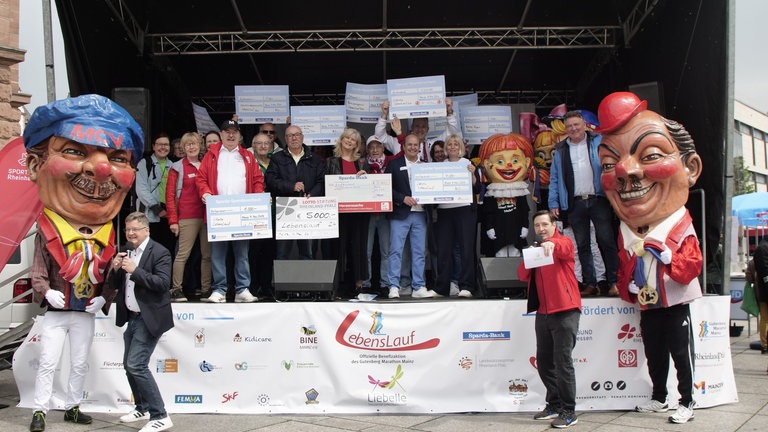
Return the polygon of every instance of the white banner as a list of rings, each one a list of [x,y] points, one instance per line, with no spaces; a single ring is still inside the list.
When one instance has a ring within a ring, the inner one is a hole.
[[[506,412],[533,412],[544,408],[544,389],[536,372],[534,315],[525,314],[525,301],[441,301],[430,302],[201,304],[197,303],[173,303],[175,327],[162,337],[149,363],[170,413],[243,413],[272,414]],[[616,299],[586,299],[574,354],[577,382],[577,410],[628,410],[649,398],[651,390],[639,331],[639,314],[636,307]],[[728,324],[728,296],[700,298],[692,306],[696,352],[695,400],[700,408],[738,402],[732,369]],[[132,399],[122,366],[122,329],[114,327],[114,315],[96,320],[96,334],[90,356],[82,407],[85,412],[128,412]],[[39,330],[42,316],[14,357],[13,370],[19,390],[21,407],[31,407],[40,345]],[[66,352],[56,375],[52,409],[63,409],[62,396],[69,367]],[[676,401],[673,367],[669,381],[670,401]]]

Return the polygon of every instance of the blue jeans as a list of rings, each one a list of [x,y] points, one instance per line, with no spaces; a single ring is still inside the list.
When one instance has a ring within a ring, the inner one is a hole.
[[[374,236],[378,230],[380,261],[380,284],[381,288],[387,288],[388,270],[389,240],[390,238],[390,225],[384,213],[372,213],[369,220],[367,249],[368,269],[369,278],[363,282],[363,286],[370,287],[372,275],[371,263],[374,241]]]
[[[590,244],[591,240],[590,233],[590,219],[595,228],[596,239],[605,264],[605,277],[609,286],[614,285],[617,279],[618,257],[617,245],[614,235],[612,220],[613,212],[607,199],[599,196],[586,200],[573,200],[573,208],[568,210],[568,221],[572,228],[577,246],[578,254],[582,270],[582,280],[585,285],[597,286],[597,282]]]
[[[427,220],[425,212],[410,212],[406,218],[401,220],[395,219],[390,219],[390,245],[388,286],[400,287],[400,277],[402,262],[402,256],[406,238],[410,238],[411,252],[411,276],[413,289],[419,289],[426,286],[424,278]]]
[[[236,241],[210,242],[213,279],[211,287],[213,291],[226,295],[227,287],[227,268],[226,264],[228,248],[231,246],[233,251],[234,263],[235,289],[236,293],[240,293],[249,288],[251,279],[250,274],[250,268],[248,259],[249,251],[249,242],[246,240]]]
[[[141,316],[138,317],[130,318],[123,336],[125,348],[123,362],[129,384],[134,397],[137,411],[150,413],[150,420],[157,420],[167,416],[162,398],[158,387],[148,367],[150,358],[160,338],[152,335],[148,330]]]
[[[294,240],[276,240],[276,260],[286,260],[290,259]],[[312,260],[312,240],[295,240],[298,248],[299,259],[306,260]]]

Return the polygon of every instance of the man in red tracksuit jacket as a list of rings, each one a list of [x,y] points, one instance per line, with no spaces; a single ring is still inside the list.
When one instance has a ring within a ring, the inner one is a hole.
[[[518,269],[519,280],[528,282],[528,312],[536,311],[535,327],[537,343],[536,357],[538,373],[546,389],[546,407],[533,418],[537,420],[545,420],[554,419],[551,424],[554,428],[566,428],[578,422],[575,413],[576,381],[572,358],[572,352],[575,345],[581,311],[581,298],[574,270],[574,247],[570,239],[560,234],[557,229],[554,216],[549,210],[541,210],[534,215],[533,224],[536,234],[542,239],[541,246],[546,256],[553,256],[554,264],[528,269],[522,261]]]

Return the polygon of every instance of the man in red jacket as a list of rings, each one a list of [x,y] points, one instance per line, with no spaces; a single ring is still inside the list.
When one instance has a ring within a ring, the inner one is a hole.
[[[581,298],[574,270],[574,247],[569,238],[560,234],[556,228],[554,215],[548,209],[534,213],[533,226],[536,233],[542,240],[540,246],[544,251],[545,256],[553,256],[554,264],[527,269],[524,262],[519,265],[518,276],[520,280],[528,282],[528,312],[536,311],[535,327],[537,343],[536,361],[539,375],[546,389],[546,407],[533,418],[537,420],[545,420],[554,419],[551,424],[554,428],[566,428],[578,422],[575,413],[576,381],[572,358],[572,352],[575,345],[581,311]]]
[[[260,193],[264,191],[264,177],[253,154],[240,146],[240,132],[238,123],[233,120],[226,120],[221,127],[222,142],[210,146],[201,163],[196,180],[199,193],[204,204],[210,195],[237,195],[253,193]],[[202,301],[217,303],[226,303],[227,280],[226,259],[228,248],[232,246],[234,257],[235,303],[249,303],[259,300],[249,292],[251,278],[248,258],[249,252],[249,241],[243,240],[211,242],[211,258],[213,277],[211,295]]]

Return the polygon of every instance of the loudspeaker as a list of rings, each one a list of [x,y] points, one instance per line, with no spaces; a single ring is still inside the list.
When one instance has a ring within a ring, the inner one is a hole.
[[[514,292],[513,296],[518,297],[525,294],[527,283],[519,280],[517,274],[518,265],[522,262],[522,257],[509,257],[505,258],[489,257],[481,257],[479,269],[480,285],[487,297],[510,297],[510,293]],[[495,291],[498,295],[492,295]]]
[[[142,128],[144,135],[144,150],[152,150],[151,135],[151,102],[149,89],[143,88],[138,88],[130,87],[128,88],[114,88],[112,92],[112,100],[125,109]]]
[[[648,109],[654,111],[663,116],[665,115],[664,101],[663,94],[663,89],[661,83],[655,81],[655,82],[640,83],[631,85],[629,85],[629,91],[636,94],[641,100],[647,100],[648,104]]]
[[[274,260],[274,286],[275,292],[311,292],[315,291],[334,292],[338,284],[336,270],[337,264],[337,260]]]

